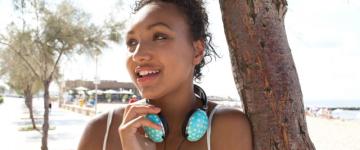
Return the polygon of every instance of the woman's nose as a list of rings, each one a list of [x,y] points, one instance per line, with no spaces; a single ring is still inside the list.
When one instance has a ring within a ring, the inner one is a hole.
[[[134,62],[140,62],[138,63],[145,62],[151,60],[151,55],[149,51],[149,47],[145,45],[147,44],[145,43],[139,43],[134,53],[133,54],[132,58]]]

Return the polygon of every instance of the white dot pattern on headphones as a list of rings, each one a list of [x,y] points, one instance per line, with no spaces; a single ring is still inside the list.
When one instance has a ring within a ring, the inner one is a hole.
[[[159,130],[149,127],[145,126],[144,128],[146,134],[147,132],[147,136],[155,142],[162,142],[163,140],[164,134],[164,130]],[[145,116],[147,118],[151,121],[162,126],[163,126],[161,121],[159,117],[160,116],[158,116],[154,114],[149,114]]]
[[[199,108],[198,108],[189,119],[189,120],[188,124],[186,128],[187,138],[189,141],[194,142],[200,140],[206,132],[208,128],[208,119],[207,115],[205,111]]]

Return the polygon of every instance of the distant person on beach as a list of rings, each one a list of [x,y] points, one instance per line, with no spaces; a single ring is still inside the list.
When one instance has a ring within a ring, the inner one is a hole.
[[[331,112],[328,108],[322,108],[320,109],[316,112],[316,116],[319,117],[329,119],[333,119]]]
[[[207,64],[206,60],[217,56],[211,41],[212,37],[208,30],[208,17],[202,0],[141,0],[136,2],[133,15],[128,23],[126,35],[126,42],[128,54],[126,64],[130,77],[144,99],[129,104],[124,108],[120,108],[97,117],[90,122],[84,132],[78,147],[79,150],[162,150],[186,150],[190,149],[203,150],[252,150],[252,136],[249,122],[246,116],[238,109],[221,106],[207,100],[205,91],[192,82],[200,79],[202,75],[201,69]]]

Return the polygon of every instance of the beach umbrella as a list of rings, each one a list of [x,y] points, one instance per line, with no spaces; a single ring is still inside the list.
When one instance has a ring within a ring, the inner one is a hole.
[[[132,91],[122,90],[124,91],[120,91],[119,94],[133,94],[133,92]]]
[[[74,89],[78,90],[76,91],[85,91],[89,89],[86,88],[81,86]]]
[[[97,90],[97,92],[95,90],[91,90],[86,92],[89,94],[93,94],[96,93],[99,95],[103,94],[105,92],[101,90]]]
[[[110,90],[112,89],[104,91],[105,94],[118,94],[119,92],[114,90]]]
[[[85,92],[83,91],[78,91],[78,94],[85,94]]]

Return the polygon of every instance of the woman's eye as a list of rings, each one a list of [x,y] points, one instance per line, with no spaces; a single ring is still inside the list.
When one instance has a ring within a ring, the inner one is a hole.
[[[154,40],[163,40],[168,39],[168,36],[166,34],[160,33],[155,33],[154,36]]]
[[[129,51],[132,52],[135,50],[137,45],[138,45],[138,41],[134,39],[129,39],[131,40],[126,41],[126,45],[127,45]]]
[[[126,42],[127,46],[132,47],[137,45],[138,43],[139,42],[133,39],[131,39]]]

